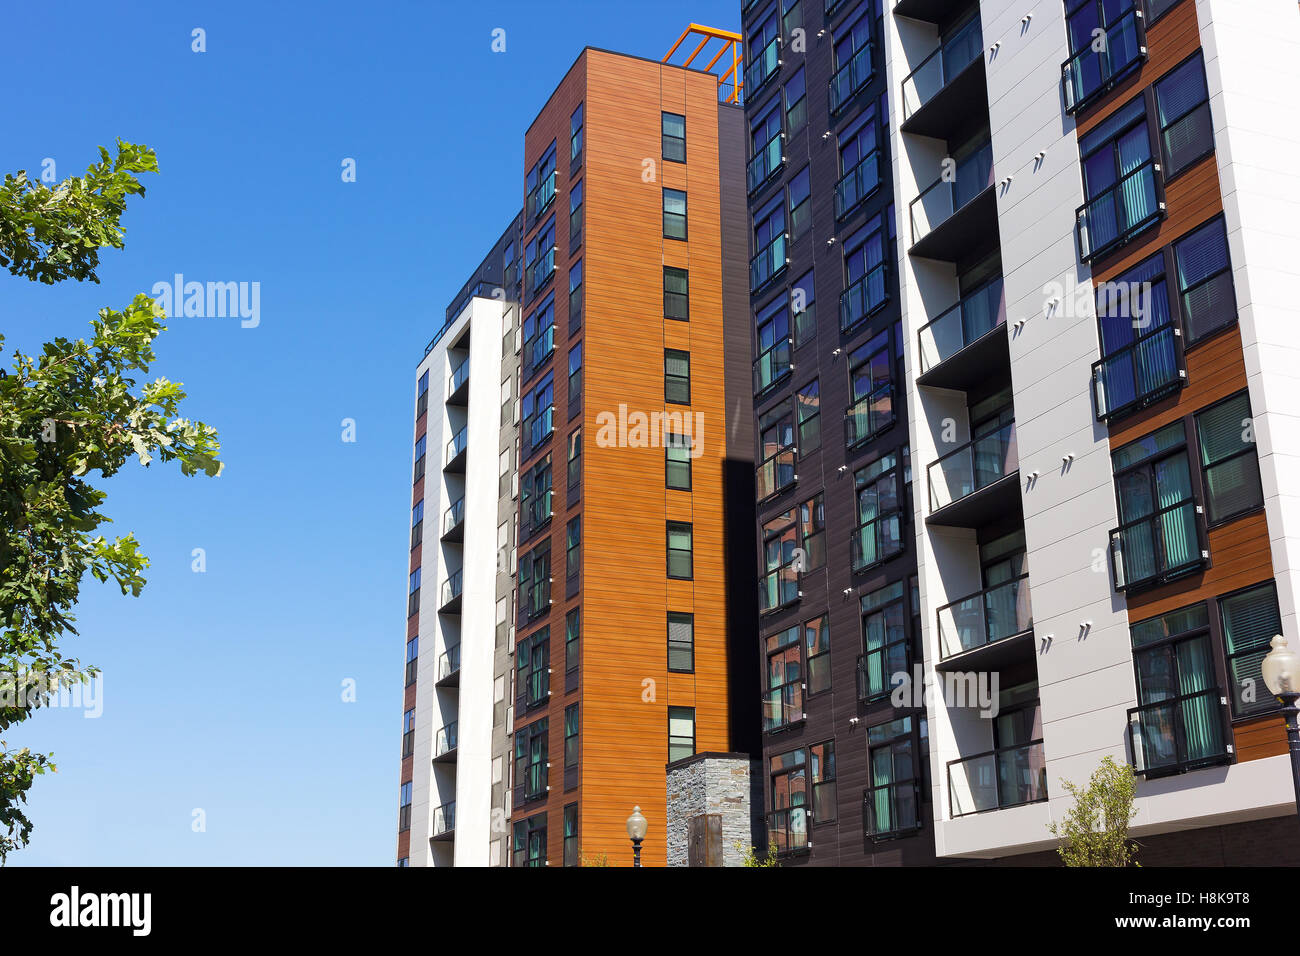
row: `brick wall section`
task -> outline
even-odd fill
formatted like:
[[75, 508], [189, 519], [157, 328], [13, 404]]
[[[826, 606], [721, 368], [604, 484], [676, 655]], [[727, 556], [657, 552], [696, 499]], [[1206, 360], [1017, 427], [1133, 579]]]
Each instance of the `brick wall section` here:
[[[667, 767], [667, 815], [666, 826], [668, 866], [688, 866], [689, 821], [699, 814], [718, 814], [722, 815], [723, 866], [741, 866], [742, 850], [756, 844], [754, 835], [759, 829], [755, 814], [761, 810], [761, 793], [755, 790], [760, 781], [760, 762], [744, 754], [699, 754], [691, 758], [671, 764]], [[759, 846], [756, 851], [761, 855], [764, 848]]]

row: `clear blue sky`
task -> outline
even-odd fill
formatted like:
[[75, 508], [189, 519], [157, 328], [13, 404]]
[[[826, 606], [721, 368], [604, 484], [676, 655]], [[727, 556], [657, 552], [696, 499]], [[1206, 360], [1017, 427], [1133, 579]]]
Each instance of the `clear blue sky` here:
[[[150, 144], [162, 167], [128, 208], [125, 251], [103, 253], [99, 284], [37, 285], [0, 273], [0, 323], [7, 355], [56, 336], [82, 337], [98, 308], [123, 305], [179, 271], [189, 280], [261, 283], [260, 326], [245, 329], [233, 318], [174, 318], [159, 341], [156, 374], [186, 383], [188, 414], [219, 427], [227, 471], [218, 479], [182, 479], [177, 470], [129, 468], [106, 483], [113, 533], [136, 532], [152, 562], [144, 595], [133, 600], [88, 579], [68, 649], [103, 668], [103, 715], [49, 710], [6, 734], [9, 744], [54, 752], [61, 769], [33, 787], [29, 810], [37, 826], [30, 848], [11, 857], [11, 865], [392, 864], [397, 810], [414, 368], [452, 296], [522, 203], [522, 134], [584, 44], [658, 58], [691, 20], [738, 30], [740, 0], [633, 2], [159, 2], [20, 4], [7, 10], [0, 49], [9, 89], [0, 145], [0, 170], [39, 174], [43, 159], [54, 158], [58, 177], [77, 174], [117, 138]], [[506, 53], [490, 52], [491, 30], [506, 29]], [[357, 182], [340, 181], [343, 158], [356, 159]], [[207, 53], [190, 51], [194, 27], [205, 29]], [[342, 681], [356, 680], [357, 703], [341, 702]], [[190, 570], [195, 547], [206, 550], [206, 573]], [[341, 441], [343, 418], [356, 421], [356, 443]], [[194, 809], [206, 813], [206, 832], [192, 832]]]

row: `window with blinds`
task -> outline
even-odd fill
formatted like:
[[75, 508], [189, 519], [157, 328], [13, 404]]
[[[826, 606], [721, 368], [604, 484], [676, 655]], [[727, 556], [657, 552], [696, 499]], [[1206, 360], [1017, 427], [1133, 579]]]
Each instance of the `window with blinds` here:
[[1229, 678], [1232, 685], [1231, 704], [1234, 717], [1241, 717], [1276, 709], [1277, 701], [1267, 689], [1262, 678], [1261, 662], [1269, 651], [1272, 637], [1282, 632], [1275, 585], [1271, 581], [1219, 599], [1219, 610], [1221, 617]]
[[694, 650], [693, 631], [693, 614], [678, 612], [667, 612], [667, 656], [668, 670], [672, 672], [689, 673], [694, 671], [693, 654]]
[[1197, 413], [1196, 422], [1207, 501], [1207, 516], [1210, 524], [1216, 524], [1261, 507], [1263, 503], [1261, 480], [1255, 446], [1254, 429], [1248, 395], [1244, 392]]
[[1237, 321], [1237, 314], [1229, 254], [1224, 223], [1220, 217], [1204, 225], [1180, 240], [1174, 247], [1179, 296], [1184, 325], [1189, 341], [1193, 343]]
[[1154, 85], [1161, 142], [1166, 166], [1166, 179], [1171, 179], [1200, 159], [1214, 152], [1214, 142], [1206, 79], [1202, 56], [1198, 53]]

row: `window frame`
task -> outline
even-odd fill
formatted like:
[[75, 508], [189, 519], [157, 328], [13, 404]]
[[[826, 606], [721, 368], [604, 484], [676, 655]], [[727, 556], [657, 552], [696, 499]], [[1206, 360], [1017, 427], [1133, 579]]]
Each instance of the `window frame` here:
[[[673, 521], [669, 519], [666, 523], [666, 577], [672, 580], [693, 580], [693, 522]], [[686, 574], [673, 574], [673, 554], [681, 555], [683, 552], [686, 556], [685, 560], [688, 566]], [[675, 549], [672, 545], [672, 538], [674, 533], [681, 535], [685, 534], [688, 539], [688, 547], [684, 550], [679, 548]]]
[[[688, 230], [688, 195], [686, 191], [663, 187], [662, 191], [663, 201], [663, 238], [679, 241], [688, 241], [689, 237]], [[680, 213], [669, 211], [669, 200], [677, 201], [679, 197], [682, 209]], [[675, 234], [675, 230], [670, 232], [670, 223], [675, 225], [680, 222], [680, 235]]]
[[[1242, 432], [1249, 428], [1253, 437], [1255, 430], [1255, 417], [1251, 404], [1248, 390], [1244, 389], [1197, 410], [1193, 416], [1196, 435], [1197, 453], [1196, 457], [1204, 498], [1204, 509], [1207, 528], [1212, 529], [1225, 525], [1242, 517], [1259, 512], [1264, 508], [1265, 498], [1262, 482], [1262, 472], [1259, 461], [1257, 440], [1242, 441], [1243, 449], [1221, 457], [1213, 462], [1206, 463], [1206, 445], [1201, 426], [1202, 417], [1208, 412], [1230, 403], [1244, 400], [1246, 410], [1251, 414], [1244, 420], [1250, 424], [1240, 426]], [[1214, 495], [1210, 478], [1210, 471], [1249, 455], [1254, 464], [1253, 472], [1258, 493], [1258, 501], [1223, 515], [1215, 514]]]
[[[668, 673], [694, 673], [695, 668], [694, 657], [694, 614], [690, 612], [668, 610], [666, 614], [667, 668]], [[673, 624], [689, 626], [690, 638], [689, 642], [673, 641]], [[674, 666], [674, 645], [679, 652], [684, 651], [689, 657], [689, 663], [685, 666]]]

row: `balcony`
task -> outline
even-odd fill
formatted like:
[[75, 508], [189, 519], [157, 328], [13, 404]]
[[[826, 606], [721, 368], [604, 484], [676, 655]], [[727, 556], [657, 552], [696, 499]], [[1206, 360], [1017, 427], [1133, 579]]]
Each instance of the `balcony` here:
[[449, 841], [454, 839], [455, 819], [455, 800], [447, 804], [435, 808], [433, 815], [431, 839], [441, 841]]
[[803, 685], [799, 681], [768, 690], [763, 699], [763, 729], [765, 733], [779, 732], [803, 721], [806, 716], [803, 709]]
[[770, 846], [775, 846], [779, 856], [809, 852], [812, 846], [809, 836], [809, 815], [807, 807], [799, 806], [774, 811], [766, 814], [766, 821]]
[[1230, 733], [1227, 729], [1227, 698], [1218, 686], [1192, 693], [1128, 709], [1128, 733], [1133, 765], [1136, 773], [1151, 778], [1181, 773], [1209, 766], [1230, 764], [1233, 759]]
[[458, 722], [453, 721], [442, 728], [438, 731], [435, 738], [433, 760], [439, 763], [447, 763], [455, 761], [458, 744]]
[[786, 379], [791, 374], [793, 367], [791, 356], [793, 341], [788, 336], [778, 340], [758, 357], [753, 364], [753, 384], [755, 396], [760, 396]]
[[800, 590], [799, 573], [792, 565], [786, 565], [766, 573], [760, 578], [759, 585], [760, 613], [767, 613], [796, 603], [803, 596]]
[[459, 685], [461, 657], [459, 644], [454, 644], [439, 656], [436, 686], [441, 687], [450, 687]]
[[1014, 422], [1010, 422], [994, 432], [977, 438], [928, 465], [930, 515], [926, 519], [928, 524], [959, 527], [979, 527], [994, 517], [1011, 509], [1021, 509], [1018, 482], [1018, 457]]
[[[959, 666], [981, 669], [1005, 662], [1026, 642], [1014, 640], [1023, 637], [1032, 646], [1033, 621], [1028, 574], [1013, 579], [982, 590], [938, 609], [937, 616], [942, 669]], [[998, 654], [978, 653], [997, 644]]]
[[860, 573], [875, 565], [895, 556], [904, 550], [901, 535], [902, 511], [894, 511], [880, 515], [860, 525], [850, 536], [851, 566], [854, 573]]
[[463, 578], [461, 570], [456, 570], [442, 585], [439, 611], [445, 613], [459, 613], [461, 604], [462, 586]]
[[1144, 18], [1141, 10], [1135, 8], [1122, 17], [1106, 31], [1101, 51], [1094, 50], [1096, 40], [1062, 64], [1062, 81], [1064, 89], [1066, 112], [1073, 114], [1091, 104], [1104, 95], [1147, 56]]
[[992, 378], [1009, 380], [1010, 368], [1006, 334], [1006, 306], [1001, 275], [968, 294], [957, 303], [921, 328], [918, 333], [921, 374], [916, 378], [919, 385], [966, 391], [974, 385]]
[[847, 409], [844, 425], [846, 447], [852, 449], [871, 439], [893, 424], [896, 417], [893, 399], [893, 384], [886, 383], [857, 401]]
[[886, 263], [883, 262], [849, 285], [841, 295], [839, 306], [841, 332], [848, 332], [860, 324], [888, 302], [887, 276]]
[[952, 12], [954, 5], [953, 0], [897, 0], [893, 7], [893, 13], [897, 16], [937, 24]]
[[1165, 325], [1142, 335], [1129, 345], [1093, 364], [1092, 369], [1096, 416], [1099, 421], [1110, 422], [1141, 410], [1183, 387], [1186, 383], [1186, 373], [1182, 356], [1180, 331], [1171, 325]]
[[893, 839], [913, 835], [923, 827], [923, 820], [920, 815], [921, 799], [920, 781], [912, 780], [864, 788], [863, 793], [863, 823], [865, 834], [874, 842], [883, 842]]
[[837, 183], [835, 190], [834, 203], [836, 220], [846, 219], [863, 201], [876, 192], [880, 185], [880, 158], [879, 149], [873, 149], [853, 167], [847, 171]]
[[980, 20], [978, 14], [945, 45], [934, 50], [902, 83], [903, 121], [900, 127], [902, 132], [952, 141], [961, 141], [979, 124], [988, 122], [987, 90]]
[[1201, 508], [1190, 498], [1113, 529], [1110, 534], [1115, 591], [1131, 592], [1157, 586], [1199, 571], [1208, 561], [1200, 520]]
[[957, 166], [955, 177], [949, 182], [942, 176], [923, 191], [909, 206], [912, 240], [909, 255], [956, 262], [959, 258], [976, 260], [997, 246], [999, 239], [991, 144], [986, 143], [981, 150]]
[[775, 37], [745, 66], [743, 88], [746, 101], [752, 100], [767, 82], [777, 75], [782, 62], [780, 58], [780, 37]]
[[468, 387], [470, 368], [468, 359], [464, 359], [452, 373], [449, 380], [447, 404], [461, 406], [466, 405], [468, 400]]
[[1048, 799], [1046, 768], [1042, 740], [1037, 740], [1026, 744], [1002, 748], [971, 757], [954, 760], [948, 763], [949, 797], [952, 817], [1042, 802]]
[[756, 472], [757, 501], [761, 503], [794, 485], [797, 480], [797, 455], [794, 447], [788, 446], [780, 449], [763, 460]]
[[750, 260], [751, 295], [756, 294], [783, 273], [788, 265], [787, 250], [788, 234], [782, 233], [775, 237]]
[[467, 432], [467, 426], [462, 426], [447, 443], [445, 451], [445, 460], [444, 471], [455, 473], [464, 473], [468, 439]]
[[1135, 168], [1102, 193], [1080, 206], [1076, 212], [1076, 231], [1081, 261], [1091, 262], [1123, 246], [1149, 227], [1156, 224], [1165, 215], [1164, 188], [1160, 164], [1152, 159]]
[[464, 497], [461, 497], [449, 507], [443, 516], [442, 523], [441, 539], [445, 541], [463, 541], [464, 505]]
[[830, 113], [833, 118], [850, 104], [856, 95], [869, 84], [874, 74], [872, 53], [874, 44], [869, 42], [864, 46], [855, 52], [848, 62], [840, 67], [833, 75], [829, 84], [829, 103]]
[[779, 132], [759, 149], [747, 165], [747, 185], [749, 195], [754, 194], [778, 172], [784, 164], [783, 146], [784, 134]]

